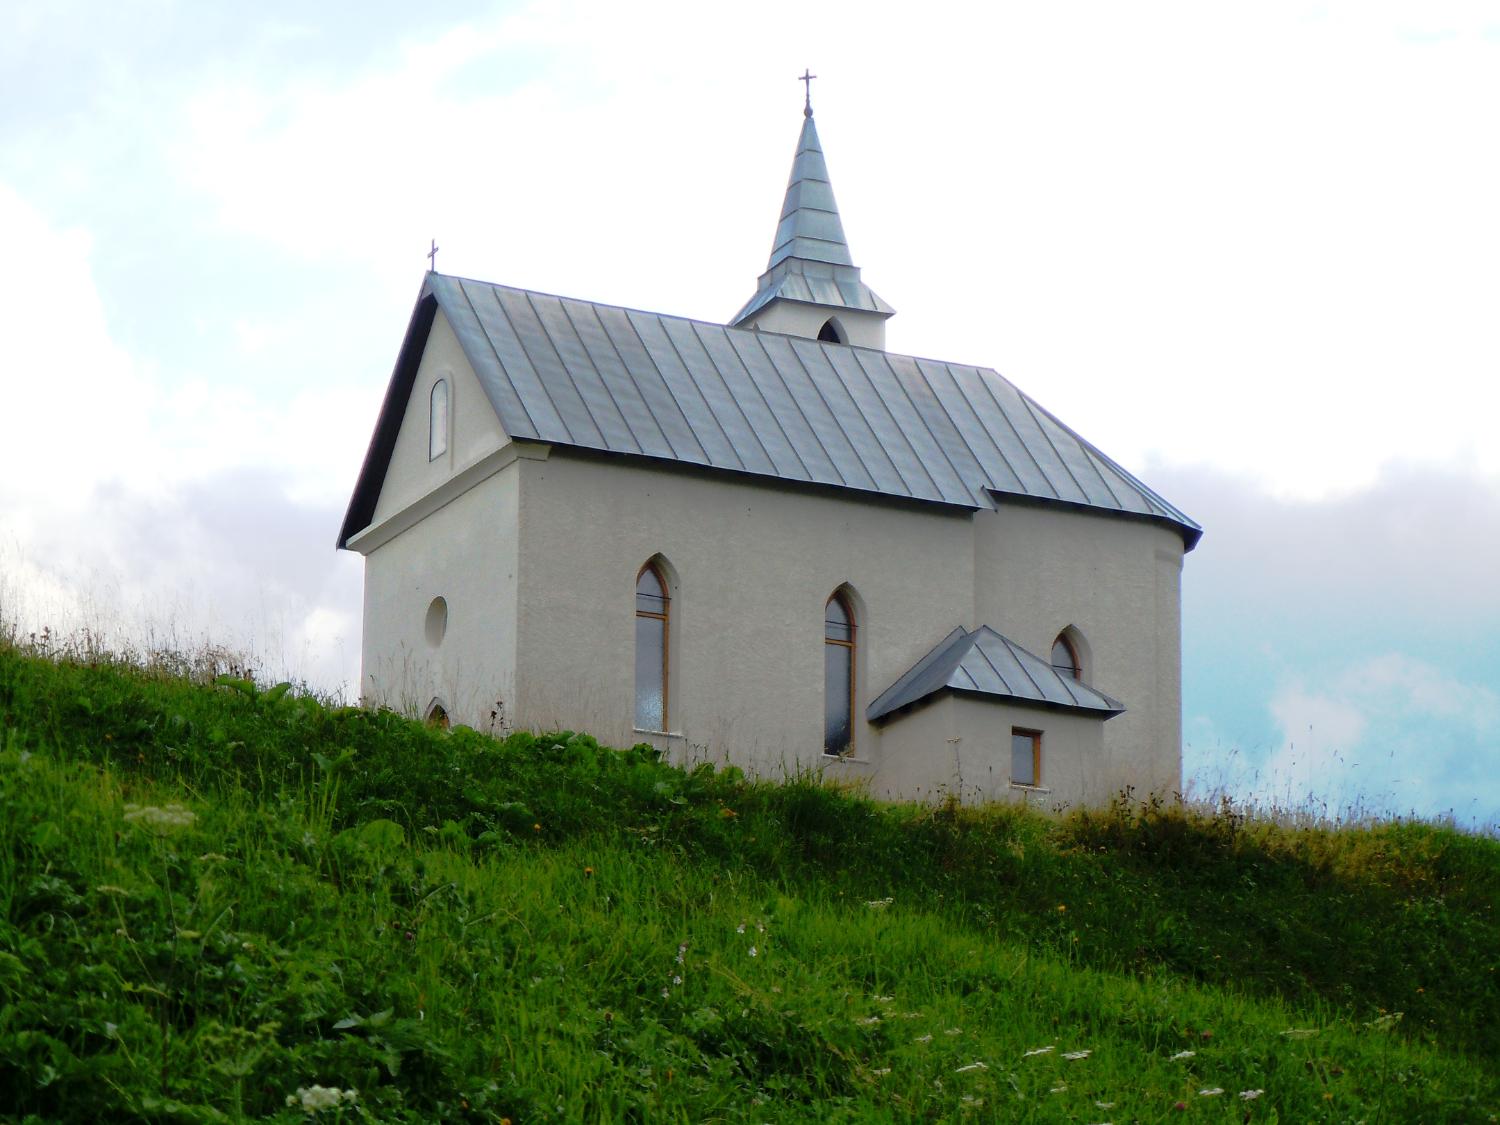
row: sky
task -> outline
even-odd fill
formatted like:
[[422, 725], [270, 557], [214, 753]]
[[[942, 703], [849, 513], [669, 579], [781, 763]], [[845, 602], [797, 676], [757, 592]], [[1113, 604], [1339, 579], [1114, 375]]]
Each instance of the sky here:
[[847, 236], [867, 282], [899, 311], [887, 330], [890, 349], [993, 367], [1200, 522], [1207, 532], [1184, 566], [1184, 785], [1191, 793], [1328, 813], [1445, 816], [1479, 827], [1500, 825], [1500, 153], [1500, 10], [1481, 0], [1325, 3], [760, 3], [750, 8], [678, 2], [203, 4], [179, 0], [53, 1], [0, 7], [0, 621], [188, 650], [213, 641], [250, 653], [269, 674], [354, 693], [360, 657], [361, 560], [332, 546], [435, 238], [442, 272], [722, 323], [749, 297], [766, 260], [801, 120], [804, 67]]

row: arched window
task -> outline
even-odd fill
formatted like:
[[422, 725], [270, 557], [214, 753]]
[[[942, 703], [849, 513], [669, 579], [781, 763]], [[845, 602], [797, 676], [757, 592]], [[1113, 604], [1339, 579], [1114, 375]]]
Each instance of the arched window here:
[[635, 728], [642, 730], [665, 732], [668, 728], [668, 681], [670, 600], [662, 574], [653, 563], [647, 563], [639, 572], [636, 587], [635, 694]]
[[429, 461], [434, 460], [445, 453], [448, 448], [449, 420], [449, 389], [447, 380], [441, 378], [433, 385], [430, 396], [429, 435]]
[[1071, 638], [1065, 632], [1058, 635], [1052, 648], [1051, 665], [1063, 677], [1081, 681], [1083, 677], [1083, 670], [1077, 647]]
[[832, 756], [846, 756], [853, 751], [853, 723], [856, 645], [854, 617], [848, 602], [842, 593], [834, 593], [825, 606], [825, 737], [824, 754]]
[[820, 329], [817, 339], [822, 342], [847, 343], [847, 339], [836, 319], [830, 318]]
[[431, 727], [442, 730], [448, 730], [450, 726], [450, 719], [446, 709], [440, 701], [434, 700], [430, 706], [425, 719], [426, 723]]

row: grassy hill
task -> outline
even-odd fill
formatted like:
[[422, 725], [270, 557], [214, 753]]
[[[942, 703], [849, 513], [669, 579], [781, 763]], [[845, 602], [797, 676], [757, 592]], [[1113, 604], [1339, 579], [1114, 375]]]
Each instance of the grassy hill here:
[[571, 733], [494, 740], [238, 682], [204, 687], [112, 661], [42, 660], [0, 643], [0, 1120], [90, 1121], [833, 1121], [1494, 1121], [1500, 1110], [1500, 842], [1414, 822], [1329, 831], [1128, 803], [1054, 820], [1020, 810], [882, 805], [799, 777], [779, 786], [748, 782], [734, 769], [674, 770], [643, 748], [618, 752]]

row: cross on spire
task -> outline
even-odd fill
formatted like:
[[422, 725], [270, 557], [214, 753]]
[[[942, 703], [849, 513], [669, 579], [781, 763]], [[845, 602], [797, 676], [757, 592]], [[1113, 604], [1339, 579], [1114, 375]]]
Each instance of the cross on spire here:
[[435, 239], [430, 241], [430, 249], [427, 255], [430, 260], [430, 270], [435, 273], [436, 255], [439, 249], [436, 244]]
[[798, 80], [803, 81], [805, 85], [805, 101], [804, 116], [811, 117], [813, 113], [810, 102], [810, 84], [812, 80], [819, 77], [811, 74], [809, 68], [805, 68], [804, 76], [799, 76]]

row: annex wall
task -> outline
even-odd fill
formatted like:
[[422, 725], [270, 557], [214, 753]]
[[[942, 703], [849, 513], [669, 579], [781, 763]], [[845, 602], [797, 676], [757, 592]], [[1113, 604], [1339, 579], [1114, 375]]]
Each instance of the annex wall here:
[[[588, 457], [554, 449], [549, 459], [521, 464], [518, 646], [524, 655], [517, 687], [517, 715], [523, 726], [583, 728], [616, 745], [655, 740], [679, 759], [730, 757], [738, 764], [774, 776], [786, 768], [823, 765], [824, 605], [836, 588], [851, 587], [858, 628], [855, 759], [878, 764], [880, 733], [861, 719], [866, 705], [954, 627], [971, 622], [974, 584], [971, 520], [968, 511], [853, 499], [827, 492], [760, 484], [722, 474], [662, 469], [622, 458]], [[672, 602], [669, 737], [655, 738], [634, 729], [634, 587], [640, 566], [658, 555], [667, 565]]]
[[1130, 783], [1139, 795], [1177, 791], [1181, 784], [1181, 653], [1180, 580], [1184, 545], [1178, 532], [1147, 522], [1044, 506], [1001, 502], [999, 510], [976, 513], [974, 524], [976, 567], [976, 616], [1045, 660], [1058, 633], [1071, 624], [1085, 640], [1084, 679], [1124, 703], [1127, 712], [1105, 723], [1098, 781], [1106, 790], [1091, 797], [1102, 801]]

